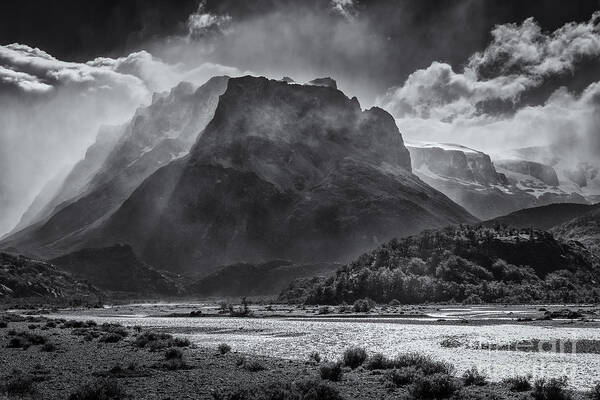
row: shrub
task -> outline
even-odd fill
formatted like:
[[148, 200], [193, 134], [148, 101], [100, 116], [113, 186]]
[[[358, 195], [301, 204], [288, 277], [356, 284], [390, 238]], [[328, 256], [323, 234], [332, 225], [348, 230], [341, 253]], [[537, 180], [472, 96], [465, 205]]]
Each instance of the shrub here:
[[459, 340], [455, 338], [445, 338], [440, 342], [440, 346], [446, 348], [457, 348], [462, 346], [462, 342]]
[[45, 343], [40, 349], [40, 351], [47, 352], [52, 352], [56, 351], [56, 346], [52, 343]]
[[590, 390], [589, 397], [593, 400], [600, 400], [600, 382], [597, 382], [594, 387]]
[[319, 370], [321, 378], [326, 380], [335, 381], [339, 381], [343, 375], [341, 363], [339, 362], [328, 362], [320, 366]]
[[397, 387], [404, 386], [410, 384], [414, 382], [423, 375], [421, 371], [413, 367], [402, 367], [404, 368], [394, 369], [386, 373], [385, 379], [392, 384]]
[[7, 328], [8, 324], [6, 321], [0, 320], [0, 327], [1, 329], [6, 328]]
[[172, 335], [164, 333], [148, 332], [144, 332], [136, 337], [135, 341], [133, 342], [133, 346], [143, 348], [147, 348], [151, 351], [161, 350], [165, 348], [174, 347], [186, 347], [190, 346], [189, 340], [185, 338], [174, 338]]
[[169, 348], [165, 353], [165, 360], [162, 365], [163, 368], [170, 370], [176, 370], [188, 367], [183, 358], [183, 353], [180, 349], [176, 348]]
[[55, 321], [51, 320], [49, 321], [47, 321], [45, 325], [44, 326], [44, 327], [49, 328], [56, 328], [57, 325]]
[[313, 362], [317, 364], [321, 362], [321, 357], [319, 353], [315, 351], [313, 352], [311, 352], [308, 357], [309, 361]]
[[225, 343], [222, 343], [218, 345], [218, 349], [219, 353], [223, 355], [230, 352], [232, 347]]
[[419, 376], [408, 390], [414, 399], [438, 399], [449, 398], [457, 391], [459, 387], [452, 376], [442, 373], [438, 373], [427, 376]]
[[357, 368], [358, 366], [362, 365], [367, 358], [367, 354], [364, 348], [354, 347], [355, 348], [350, 348], [345, 351], [343, 355], [343, 364], [353, 369]]
[[31, 395], [34, 391], [34, 380], [32, 376], [26, 375], [19, 371], [13, 371], [12, 375], [6, 378], [5, 382], [0, 386], [1, 392], [2, 392], [10, 396], [18, 396], [23, 397], [27, 395]]
[[265, 367], [259, 361], [255, 360], [245, 360], [243, 367], [245, 369], [252, 372], [256, 372], [260, 371], [265, 370]]
[[393, 368], [393, 362], [381, 353], [375, 353], [368, 358], [366, 363], [365, 368], [369, 370], [388, 369]]
[[223, 394], [219, 392], [212, 393], [215, 400], [236, 400], [259, 399], [270, 399], [293, 400], [301, 399], [320, 400], [342, 400], [343, 398], [335, 388], [322, 381], [314, 379], [309, 379], [292, 383], [288, 382], [272, 382], [268, 384], [239, 389], [230, 394]]
[[359, 312], [366, 313], [370, 311], [374, 306], [373, 301], [367, 298], [363, 299], [359, 299], [354, 302], [353, 307], [354, 312]]
[[392, 299], [389, 303], [389, 306], [393, 307], [397, 307], [401, 305], [401, 302], [400, 301], [396, 299]]
[[97, 380], [81, 387], [69, 396], [69, 400], [120, 400], [128, 397], [122, 388], [116, 382], [107, 380]]
[[539, 379], [535, 381], [534, 385], [534, 389], [532, 395], [535, 400], [571, 400], [571, 394], [566, 390], [567, 384], [567, 380], [566, 376], [561, 378], [552, 378], [548, 380], [544, 379]]
[[410, 367], [414, 367], [422, 371], [424, 375], [439, 374], [452, 374], [454, 371], [454, 366], [446, 362], [435, 360], [430, 356], [417, 353], [406, 353], [398, 356], [393, 360], [394, 368]]
[[514, 377], [510, 377], [503, 380], [504, 384], [508, 385], [510, 390], [516, 392], [522, 392], [531, 390], [532, 386], [530, 382], [530, 376], [516, 376]]
[[46, 343], [47, 339], [45, 336], [35, 334], [27, 332], [15, 332], [10, 336], [14, 336], [9, 340], [7, 347], [12, 348], [21, 348], [26, 349], [33, 345], [40, 345]]
[[329, 306], [323, 306], [318, 308], [318, 314], [323, 315], [332, 313], [331, 312], [331, 310]]
[[108, 333], [103, 335], [99, 338], [99, 342], [108, 343], [114, 343], [118, 342], [124, 338], [120, 335], [116, 333]]
[[28, 329], [33, 330], [37, 329], [38, 325], [34, 324], [29, 324], [28, 327]]
[[[100, 330], [107, 333], [119, 335], [119, 336], [124, 337], [128, 336], [128, 332], [126, 328], [119, 324], [105, 323], [104, 323], [100, 326]], [[92, 322], [94, 321], [89, 321]]]
[[486, 385], [486, 381], [487, 377], [483, 374], [479, 372], [477, 368], [474, 366], [468, 370], [463, 373], [463, 381], [466, 386], [472, 386], [470, 385], [481, 386]]

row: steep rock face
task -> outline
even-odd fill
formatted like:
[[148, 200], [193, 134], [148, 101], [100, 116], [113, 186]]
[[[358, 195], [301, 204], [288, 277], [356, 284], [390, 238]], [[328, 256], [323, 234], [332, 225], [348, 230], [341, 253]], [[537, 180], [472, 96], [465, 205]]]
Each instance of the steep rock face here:
[[552, 167], [539, 163], [524, 161], [492, 161], [489, 155], [460, 145], [453, 144], [409, 143], [408, 148], [410, 152], [414, 172], [427, 183], [445, 194], [479, 218], [490, 219], [522, 209], [556, 203], [587, 203], [585, 198], [564, 188], [557, 187], [558, 179]]
[[[182, 83], [167, 93], [155, 95], [150, 106], [138, 109], [135, 115], [124, 129], [124, 133], [86, 184], [81, 192], [64, 202], [45, 220], [7, 238], [2, 244], [16, 247], [28, 254], [46, 257], [51, 257], [66, 253], [78, 248], [79, 238], [98, 225], [125, 200], [142, 181], [158, 169], [175, 159], [187, 154], [199, 134], [213, 116], [219, 97], [225, 90], [228, 77], [215, 77], [196, 90], [188, 83]], [[74, 169], [73, 174], [77, 173], [80, 169]]]
[[501, 174], [497, 173], [489, 155], [482, 152], [476, 151], [463, 146], [446, 144], [434, 145], [414, 145], [408, 144], [407, 147], [410, 151], [413, 168], [419, 170], [426, 168], [439, 175], [487, 185], [502, 184], [507, 184], [506, 177]]
[[166, 275], [154, 269], [140, 261], [129, 245], [115, 245], [107, 248], [83, 249], [73, 253], [53, 259], [51, 262], [60, 268], [71, 273], [77, 278], [84, 279], [101, 289], [109, 291], [130, 292], [141, 294], [158, 294], [173, 295], [179, 292], [177, 285]]
[[378, 107], [363, 112], [356, 99], [348, 99], [341, 91], [328, 87], [289, 84], [263, 78], [246, 77], [229, 80], [227, 90], [221, 97], [214, 117], [188, 156], [172, 163], [147, 179], [120, 208], [89, 240], [93, 243], [126, 242], [132, 244], [145, 260], [163, 269], [211, 272], [215, 266], [239, 262], [281, 258], [299, 262], [332, 261], [349, 258], [389, 237], [417, 232], [425, 228], [464, 222], [475, 222], [475, 218], [411, 173], [410, 157], [392, 117]]
[[519, 173], [520, 174], [531, 176], [538, 179], [547, 185], [552, 186], [558, 186], [559, 182], [558, 177], [555, 171], [551, 166], [531, 161], [517, 160], [498, 160], [494, 162], [499, 166], [507, 170]]

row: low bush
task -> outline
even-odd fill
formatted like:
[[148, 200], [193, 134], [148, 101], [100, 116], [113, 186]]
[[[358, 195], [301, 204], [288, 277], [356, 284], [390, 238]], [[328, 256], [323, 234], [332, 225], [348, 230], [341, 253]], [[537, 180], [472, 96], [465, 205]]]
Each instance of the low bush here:
[[311, 352], [308, 357], [309, 361], [314, 363], [319, 364], [321, 361], [321, 357], [319, 353], [315, 351], [313, 352]]
[[487, 384], [487, 377], [483, 374], [479, 372], [477, 368], [474, 366], [468, 370], [463, 373], [463, 381], [466, 386], [483, 386]]
[[600, 400], [600, 382], [597, 382], [594, 387], [590, 390], [589, 397], [593, 400]]
[[183, 357], [183, 353], [180, 349], [176, 348], [169, 348], [165, 353], [165, 360], [162, 365], [163, 368], [170, 370], [175, 370], [182, 369], [187, 367]]
[[238, 400], [261, 399], [296, 400], [302, 399], [309, 400], [342, 400], [343, 398], [340, 394], [337, 389], [322, 381], [314, 379], [309, 379], [296, 382], [279, 382], [277, 381], [262, 385], [258, 385], [245, 388], [238, 389], [231, 393], [225, 394], [218, 392], [213, 393], [214, 400]]
[[440, 346], [446, 348], [457, 348], [462, 346], [462, 342], [459, 340], [455, 338], [445, 338], [440, 342]]
[[530, 380], [531, 378], [528, 376], [516, 376], [514, 377], [510, 377], [503, 380], [502, 382], [508, 386], [510, 391], [518, 392], [522, 392], [531, 390], [532, 386]]
[[450, 374], [454, 373], [454, 366], [446, 362], [433, 359], [431, 356], [417, 353], [405, 353], [396, 357], [393, 361], [393, 365], [395, 368], [410, 367], [414, 367], [422, 371], [424, 375], [439, 374]]
[[28, 329], [33, 330], [37, 329], [38, 327], [38, 325], [34, 324], [29, 324], [28, 327]]
[[87, 384], [79, 388], [69, 396], [69, 400], [121, 400], [129, 397], [119, 384], [113, 381], [102, 379]]
[[343, 362], [344, 366], [347, 366], [353, 369], [358, 367], [364, 363], [367, 358], [367, 354], [364, 348], [354, 347], [355, 348], [350, 348], [345, 351], [343, 355]]
[[413, 383], [419, 378], [423, 376], [422, 372], [414, 367], [404, 367], [392, 370], [387, 372], [385, 376], [386, 381], [387, 381], [394, 386], [399, 387], [408, 385]]
[[225, 343], [222, 343], [218, 345], [218, 349], [219, 353], [223, 355], [229, 353], [231, 350], [231, 346]]
[[256, 360], [246, 360], [243, 365], [243, 368], [249, 371], [254, 372], [265, 370], [265, 368], [263, 364]]
[[0, 393], [2, 393], [11, 396], [25, 397], [25, 396], [33, 394], [35, 391], [34, 384], [34, 380], [32, 376], [26, 375], [19, 371], [13, 371], [13, 373], [5, 379], [4, 383], [0, 385]]
[[[119, 324], [105, 323], [104, 323], [100, 326], [100, 330], [107, 333], [111, 334], [115, 334], [120, 336], [123, 337], [127, 337], [128, 333], [127, 329], [123, 326]], [[89, 321], [92, 322], [94, 321]]]
[[56, 345], [52, 343], [45, 343], [45, 344], [41, 346], [40, 351], [47, 352], [52, 352], [56, 351]]
[[326, 380], [335, 381], [339, 381], [342, 377], [343, 373], [341, 363], [337, 362], [328, 362], [320, 366], [319, 370], [321, 378]]
[[186, 347], [190, 346], [189, 340], [184, 338], [174, 338], [172, 335], [164, 333], [148, 332], [144, 332], [136, 337], [135, 341], [133, 342], [133, 346], [143, 348], [147, 348], [151, 351], [161, 350], [165, 348], [174, 347]]
[[318, 314], [323, 315], [332, 313], [331, 312], [331, 310], [329, 306], [323, 306], [318, 308]]
[[2, 329], [7, 328], [8, 324], [6, 321], [0, 320], [0, 329]]
[[376, 353], [370, 356], [369, 356], [365, 364], [365, 368], [369, 370], [373, 370], [388, 369], [393, 368], [393, 361], [389, 359], [381, 353]]
[[12, 336], [7, 345], [8, 348], [19, 348], [26, 349], [33, 345], [40, 345], [46, 343], [47, 339], [45, 336], [35, 334], [27, 332], [12, 332]]
[[431, 399], [443, 399], [451, 397], [459, 388], [459, 386], [451, 375], [440, 373], [436, 373], [431, 375], [417, 377], [414, 383], [409, 387], [409, 392], [414, 399], [424, 400]]
[[115, 343], [121, 341], [124, 337], [116, 333], [106, 333], [99, 338], [99, 342], [108, 343]]
[[567, 389], [567, 377], [561, 377], [563, 378], [539, 379], [535, 381], [532, 395], [535, 400], [569, 400], [572, 398], [571, 394]]
[[366, 298], [364, 299], [359, 299], [354, 302], [353, 307], [353, 311], [356, 312], [366, 313], [370, 311], [375, 305], [373, 301], [370, 299]]

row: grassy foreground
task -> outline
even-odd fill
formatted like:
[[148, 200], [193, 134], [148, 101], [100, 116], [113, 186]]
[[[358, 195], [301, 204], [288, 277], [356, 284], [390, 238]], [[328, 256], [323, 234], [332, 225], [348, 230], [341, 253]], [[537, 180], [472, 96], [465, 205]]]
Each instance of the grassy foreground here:
[[305, 361], [292, 361], [241, 354], [224, 343], [213, 349], [194, 347], [187, 339], [160, 332], [107, 324], [27, 316], [0, 315], [0, 398], [55, 399], [242, 399], [309, 399], [313, 400], [346, 399], [530, 399], [541, 400], [600, 399], [600, 386], [590, 393], [568, 391], [566, 380], [560, 378], [534, 381], [527, 377], [515, 377], [499, 383], [490, 382], [474, 368], [459, 376], [452, 365], [416, 353], [404, 353], [392, 359], [381, 354], [369, 354], [362, 348], [349, 348], [335, 360], [323, 360], [318, 353], [308, 354]]

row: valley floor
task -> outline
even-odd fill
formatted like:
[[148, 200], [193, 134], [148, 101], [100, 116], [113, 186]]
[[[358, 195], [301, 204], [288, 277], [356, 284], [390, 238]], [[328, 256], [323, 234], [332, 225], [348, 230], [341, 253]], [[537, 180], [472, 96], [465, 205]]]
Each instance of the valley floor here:
[[[306, 360], [288, 360], [238, 353], [235, 348], [223, 355], [214, 348], [198, 347], [156, 331], [152, 334], [139, 327], [127, 327], [114, 324], [98, 324], [33, 316], [21, 317], [14, 314], [0, 315], [0, 399], [3, 393], [9, 398], [61, 399], [87, 399], [91, 393], [103, 392], [115, 395], [101, 398], [162, 399], [230, 399], [235, 392], [245, 388], [251, 390], [239, 399], [255, 399], [270, 384], [282, 389], [287, 383], [309, 381], [308, 385], [313, 387], [318, 399], [337, 399], [336, 392], [344, 399], [392, 399], [406, 397], [412, 389], [410, 383], [394, 384], [389, 370], [366, 368], [366, 364], [354, 369], [343, 366], [340, 381], [321, 380], [321, 369], [326, 361]], [[454, 398], [531, 399], [531, 389], [520, 392], [510, 390], [509, 383], [486, 383], [481, 385], [467, 385], [464, 378], [454, 376], [452, 380], [455, 387]], [[584, 398], [587, 394], [574, 392], [575, 398]]]

